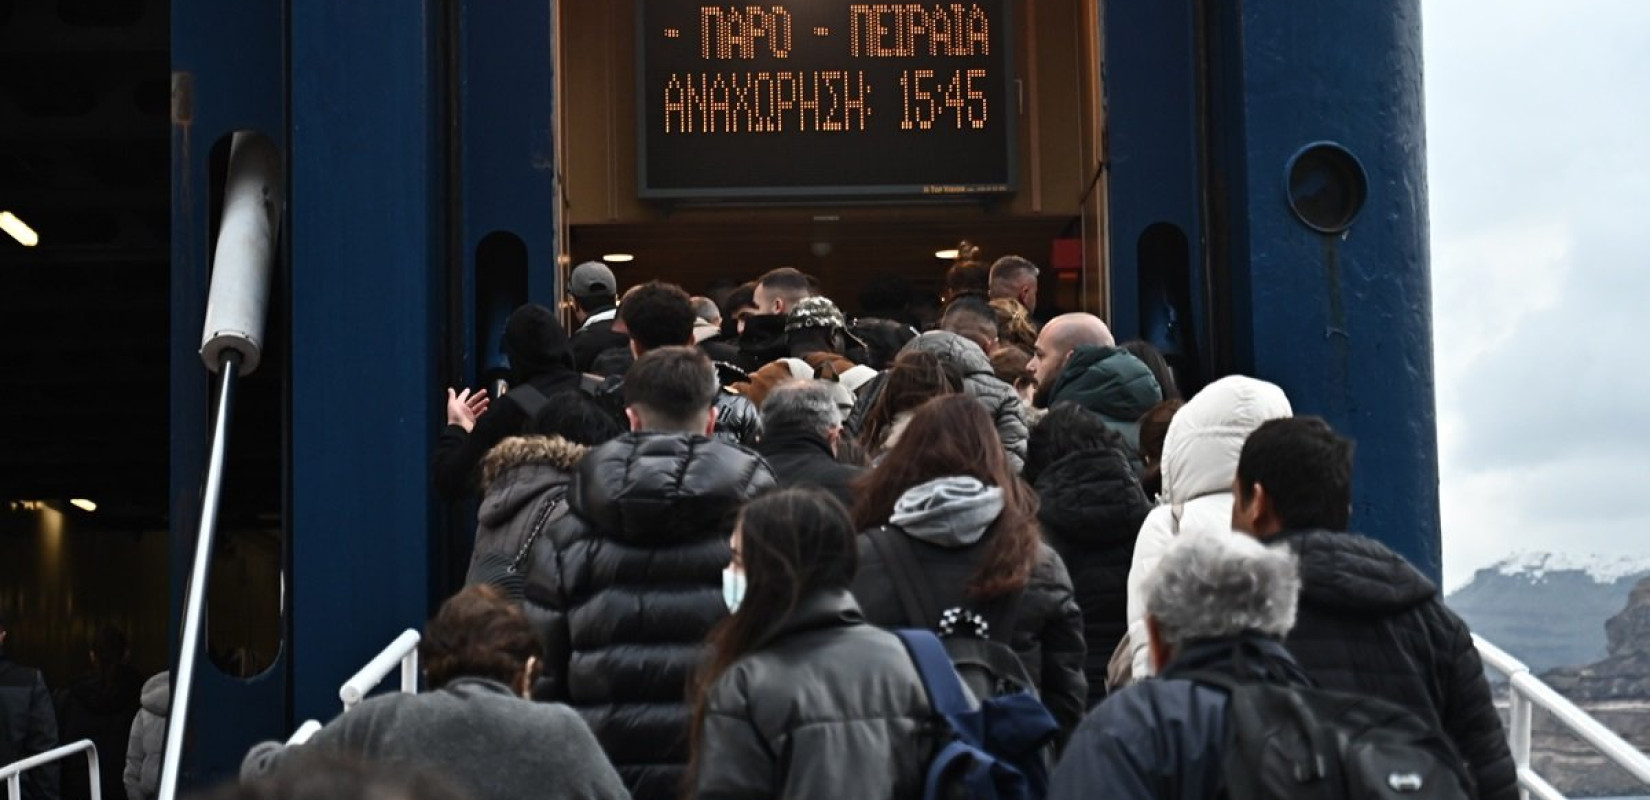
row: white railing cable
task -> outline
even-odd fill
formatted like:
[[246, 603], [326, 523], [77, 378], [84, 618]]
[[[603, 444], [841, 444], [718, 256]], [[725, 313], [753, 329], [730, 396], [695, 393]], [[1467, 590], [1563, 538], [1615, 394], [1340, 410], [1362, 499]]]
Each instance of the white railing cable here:
[[1594, 747], [1606, 758], [1646, 785], [1650, 785], [1650, 758], [1548, 685], [1534, 676], [1526, 665], [1475, 633], [1473, 639], [1484, 664], [1508, 677], [1510, 702], [1509, 744], [1518, 771], [1521, 794], [1526, 799], [1533, 795], [1541, 800], [1564, 800], [1564, 796], [1533, 770], [1531, 758], [1534, 711], [1538, 709], [1549, 714], [1574, 734]]
[[418, 676], [419, 670], [417, 648], [421, 635], [415, 630], [409, 628], [339, 688], [339, 696], [346, 712], [352, 708], [399, 666], [401, 673], [401, 691], [405, 693], [416, 693], [418, 688]]
[[8, 800], [21, 800], [21, 784], [22, 774], [29, 770], [71, 757], [83, 752], [86, 756], [91, 800], [102, 800], [99, 758], [95, 745], [89, 740], [82, 739], [0, 767], [0, 779], [6, 783]]

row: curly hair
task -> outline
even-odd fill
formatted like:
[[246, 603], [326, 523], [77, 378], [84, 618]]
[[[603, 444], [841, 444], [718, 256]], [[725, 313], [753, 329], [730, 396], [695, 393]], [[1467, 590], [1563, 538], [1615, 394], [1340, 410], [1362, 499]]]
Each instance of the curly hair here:
[[1035, 352], [1038, 333], [1027, 309], [1016, 300], [1009, 298], [999, 298], [990, 301], [990, 305], [996, 313], [999, 343], [1016, 346], [1029, 352]]
[[542, 658], [543, 650], [541, 642], [519, 606], [507, 600], [497, 588], [485, 583], [467, 587], [444, 602], [436, 615], [428, 624], [418, 648], [429, 686], [436, 689], [459, 677], [478, 677], [491, 679], [509, 685], [518, 678], [530, 658]]

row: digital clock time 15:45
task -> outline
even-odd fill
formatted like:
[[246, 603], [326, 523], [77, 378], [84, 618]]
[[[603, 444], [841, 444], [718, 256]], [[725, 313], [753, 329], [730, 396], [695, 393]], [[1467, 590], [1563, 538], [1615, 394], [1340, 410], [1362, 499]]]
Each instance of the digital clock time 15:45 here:
[[900, 125], [901, 130], [932, 130], [936, 124], [945, 124], [947, 114], [957, 130], [972, 129], [977, 130], [986, 128], [989, 110], [985, 91], [976, 88], [976, 81], [984, 82], [986, 75], [986, 69], [960, 69], [951, 71], [949, 78], [939, 75], [932, 69], [903, 70], [900, 77], [903, 103], [903, 115]]

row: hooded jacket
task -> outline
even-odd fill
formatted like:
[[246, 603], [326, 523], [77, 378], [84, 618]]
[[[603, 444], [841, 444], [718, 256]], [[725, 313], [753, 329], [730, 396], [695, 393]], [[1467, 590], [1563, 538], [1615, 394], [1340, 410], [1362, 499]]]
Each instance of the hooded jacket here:
[[630, 433], [589, 452], [580, 464], [568, 493], [570, 512], [545, 533], [555, 543], [556, 569], [540, 569], [537, 559], [525, 587], [528, 601], [543, 605], [548, 636], [543, 699], [565, 699], [583, 715], [636, 798], [676, 798], [686, 773], [689, 716], [685, 690], [703, 658], [706, 633], [728, 613], [722, 595], [722, 571], [731, 561], [730, 537], [742, 503], [775, 485], [774, 475], [757, 453], [698, 435]]
[[[579, 389], [582, 375], [574, 369], [567, 338], [554, 314], [541, 306], [529, 305], [515, 311], [507, 323], [503, 344], [510, 361], [512, 385], [530, 384], [549, 399], [558, 392]], [[447, 424], [438, 442], [434, 462], [435, 485], [439, 495], [450, 500], [455, 500], [476, 489], [478, 482], [477, 466], [485, 455], [504, 438], [521, 434], [529, 421], [520, 405], [505, 393], [502, 397], [494, 398], [487, 411], [478, 417], [472, 430], [467, 432], [459, 425]]]
[[[1286, 650], [1274, 640], [1251, 637], [1201, 641], [1186, 645], [1167, 667], [1163, 679], [1127, 686], [1105, 700], [1081, 724], [1051, 777], [1048, 800], [1077, 800], [1097, 796], [1097, 787], [1104, 787], [1104, 797], [1122, 800], [1205, 800], [1224, 796], [1223, 761], [1226, 743], [1228, 695], [1223, 690], [1176, 677], [1194, 671], [1211, 671], [1243, 679], [1268, 674], [1289, 676], [1297, 685], [1308, 685], [1307, 679]], [[1240, 648], [1248, 674], [1238, 674]]]
[[921, 796], [926, 767], [936, 745], [933, 714], [924, 684], [904, 644], [894, 635], [867, 624], [849, 592], [838, 589], [810, 595], [747, 654], [729, 667], [710, 688], [701, 736], [702, 748], [694, 796], [706, 800], [730, 798], [904, 798]]
[[1035, 488], [1041, 500], [1038, 515], [1047, 539], [1064, 560], [1072, 576], [1077, 601], [1082, 610], [1087, 654], [1085, 661], [1089, 707], [1104, 697], [1109, 656], [1127, 631], [1127, 583], [1137, 536], [1151, 506], [1123, 454], [1114, 449], [1075, 452], [1053, 463], [1040, 473]]
[[[466, 583], [493, 582], [511, 590], [511, 579], [500, 580], [500, 565], [514, 562], [536, 525], [543, 526], [517, 574], [531, 577], [546, 570], [554, 571], [557, 561], [556, 544], [546, 530], [557, 515], [557, 501], [563, 502], [562, 515], [573, 473], [590, 449], [558, 437], [509, 437], [488, 453], [482, 464], [482, 500], [478, 512], [474, 546]], [[561, 615], [541, 598], [523, 597], [522, 608], [546, 647], [545, 663], [561, 663], [566, 661], [565, 637], [552, 635]], [[558, 672], [543, 670], [534, 688], [535, 695], [554, 696]], [[513, 579], [518, 586], [522, 578]]]
[[1228, 376], [1208, 385], [1176, 413], [1167, 432], [1162, 463], [1163, 483], [1162, 503], [1151, 511], [1141, 528], [1128, 578], [1128, 619], [1133, 675], [1137, 680], [1151, 674], [1144, 621], [1148, 583], [1160, 559], [1178, 536], [1225, 535], [1231, 534], [1231, 489], [1242, 447], [1249, 434], [1267, 420], [1291, 416], [1292, 409], [1283, 391], [1274, 384], [1244, 376]]
[[1049, 394], [1048, 407], [1067, 402], [1074, 403], [1101, 416], [1108, 426], [1121, 433], [1134, 452], [1131, 459], [1139, 461], [1139, 419], [1162, 400], [1162, 389], [1148, 367], [1130, 352], [1112, 346], [1083, 346], [1074, 349]]
[[[133, 720], [138, 710], [144, 678], [137, 670], [126, 664], [117, 664], [106, 679], [94, 672], [80, 677], [64, 692], [57, 709], [59, 739], [65, 743], [89, 738], [97, 747], [100, 758], [100, 781], [103, 796], [115, 798], [123, 791], [121, 773]], [[63, 797], [69, 799], [91, 797], [84, 768], [62, 770], [61, 787]]]
[[[997, 378], [988, 358], [978, 345], [956, 334], [945, 331], [930, 331], [911, 340], [901, 351], [918, 350], [930, 353], [963, 376], [965, 392], [980, 402], [990, 414], [1006, 452], [1012, 469], [1017, 473], [1022, 469], [1026, 452], [1029, 427], [1027, 411], [1013, 387]], [[845, 425], [851, 431], [861, 431], [864, 417], [882, 391], [885, 375], [879, 375], [862, 386], [859, 400]]]
[[1356, 534], [1315, 531], [1281, 533], [1269, 541], [1293, 549], [1299, 558], [1301, 590], [1297, 622], [1285, 643], [1307, 673], [1324, 688], [1377, 697], [1407, 708], [1446, 734], [1474, 777], [1480, 799], [1512, 800], [1518, 796], [1517, 778], [1501, 719], [1495, 708], [1480, 657], [1465, 623], [1442, 603], [1437, 587], [1397, 554], [1376, 541]]
[[[912, 539], [917, 561], [940, 607], [964, 606], [983, 611], [981, 601], [968, 599], [965, 588], [977, 570], [1003, 503], [1000, 489], [986, 486], [972, 477], [941, 478], [911, 488], [897, 502], [889, 524]], [[1038, 688], [1042, 700], [1067, 734], [1078, 723], [1086, 707], [1087, 688], [1084, 676], [1083, 620], [1065, 564], [1055, 550], [1042, 543], [1027, 585], [1021, 597], [1009, 642]], [[868, 620], [886, 629], [920, 624], [907, 619], [894, 584], [894, 573], [866, 534], [859, 538], [860, 569], [851, 588]], [[939, 623], [935, 619], [922, 625], [933, 629]]]
[[167, 722], [170, 706], [170, 672], [162, 672], [152, 676], [143, 684], [139, 710], [132, 724], [127, 747], [123, 780], [127, 800], [152, 800], [157, 796]]
[[[242, 762], [241, 779], [250, 780], [284, 767], [300, 768], [304, 754], [319, 752], [354, 756], [399, 769], [426, 769], [450, 781], [471, 800], [515, 800], [526, 797], [550, 800], [618, 800], [627, 797], [617, 775], [603, 757], [586, 724], [566, 706], [525, 701], [500, 682], [482, 677], [460, 677], [435, 690], [418, 694], [388, 693], [372, 697], [327, 724], [305, 744], [293, 746], [271, 741], [255, 746]], [[524, 749], [536, 745], [529, 755]]]

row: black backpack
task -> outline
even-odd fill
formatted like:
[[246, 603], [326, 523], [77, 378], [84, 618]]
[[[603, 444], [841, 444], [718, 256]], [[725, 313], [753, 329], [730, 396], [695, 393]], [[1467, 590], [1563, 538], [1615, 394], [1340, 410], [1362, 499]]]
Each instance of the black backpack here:
[[1475, 796], [1463, 763], [1446, 737], [1406, 709], [1380, 699], [1298, 685], [1240, 680], [1224, 674], [1198, 671], [1172, 676], [1224, 689], [1228, 694], [1226, 739], [1222, 771], [1228, 800], [1469, 800]]
[[1005, 642], [1011, 638], [1023, 591], [1000, 597], [986, 604], [942, 607], [921, 568], [908, 535], [893, 526], [883, 526], [867, 534], [871, 543], [888, 565], [907, 625], [937, 632], [961, 679], [976, 700], [1023, 691], [1036, 693], [1036, 688], [1022, 661]]

